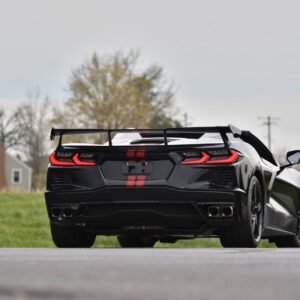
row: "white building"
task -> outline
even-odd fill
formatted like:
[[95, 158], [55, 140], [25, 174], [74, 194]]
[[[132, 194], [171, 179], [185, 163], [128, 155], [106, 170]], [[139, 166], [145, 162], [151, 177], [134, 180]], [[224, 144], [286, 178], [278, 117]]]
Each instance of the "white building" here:
[[32, 181], [32, 169], [23, 162], [17, 158], [5, 151], [3, 145], [0, 144], [0, 189], [3, 188], [31, 191]]

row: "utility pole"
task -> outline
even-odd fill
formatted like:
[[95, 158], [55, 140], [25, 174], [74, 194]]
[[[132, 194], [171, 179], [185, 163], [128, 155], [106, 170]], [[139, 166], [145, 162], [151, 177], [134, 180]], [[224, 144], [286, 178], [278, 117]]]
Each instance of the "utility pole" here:
[[269, 150], [271, 150], [272, 138], [271, 133], [272, 135], [272, 125], [277, 125], [278, 123], [276, 122], [280, 120], [280, 118], [268, 116], [266, 117], [259, 117], [258, 119], [263, 121], [262, 125], [265, 126], [267, 126], [268, 134], [267, 136], [268, 140], [268, 146]]
[[187, 127], [188, 127], [189, 122], [188, 121], [188, 114], [186, 113], [184, 113], [184, 126]]

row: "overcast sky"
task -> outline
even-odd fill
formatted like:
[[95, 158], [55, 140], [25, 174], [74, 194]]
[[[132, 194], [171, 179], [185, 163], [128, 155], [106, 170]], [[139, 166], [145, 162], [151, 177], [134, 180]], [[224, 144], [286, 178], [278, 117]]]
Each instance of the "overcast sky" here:
[[300, 1], [279, 0], [221, 0], [217, 1], [185, 0], [75, 0], [0, 0], [0, 106], [7, 108], [24, 99], [29, 90], [38, 87], [51, 98], [61, 102], [66, 96], [67, 80], [71, 69], [75, 68], [95, 51], [101, 54], [109, 53], [120, 49], [128, 50], [135, 47], [142, 51], [142, 64], [147, 65], [153, 63], [163, 66], [169, 79], [174, 81], [177, 91], [177, 104], [183, 114], [186, 110], [193, 125], [221, 125], [232, 123], [243, 129], [250, 129], [265, 141], [266, 128], [261, 126], [257, 117], [270, 115], [281, 118], [277, 125], [272, 129], [275, 148], [281, 145], [293, 148], [300, 146]]

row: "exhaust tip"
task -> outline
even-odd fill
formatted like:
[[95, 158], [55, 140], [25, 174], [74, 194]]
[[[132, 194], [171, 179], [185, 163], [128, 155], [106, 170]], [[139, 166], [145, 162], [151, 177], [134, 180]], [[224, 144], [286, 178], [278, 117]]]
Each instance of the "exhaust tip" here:
[[64, 208], [62, 211], [62, 216], [65, 218], [69, 218], [73, 217], [73, 213], [74, 213], [72, 208]]
[[57, 207], [53, 207], [55, 208], [51, 208], [51, 213], [52, 217], [57, 218], [59, 218], [61, 215], [61, 209]]
[[232, 217], [233, 215], [233, 206], [224, 206], [222, 209], [222, 216], [225, 217]]
[[219, 217], [220, 215], [220, 207], [218, 206], [209, 206], [208, 209], [208, 216], [211, 217]]

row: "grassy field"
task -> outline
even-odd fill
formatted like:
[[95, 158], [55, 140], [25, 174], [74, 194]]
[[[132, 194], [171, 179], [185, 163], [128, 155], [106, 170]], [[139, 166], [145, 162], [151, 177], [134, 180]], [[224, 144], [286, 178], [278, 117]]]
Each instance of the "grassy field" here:
[[[49, 227], [49, 223], [44, 200], [44, 197], [42, 193], [2, 193], [0, 195], [0, 247], [54, 247], [51, 237]], [[163, 244], [157, 243], [156, 247], [185, 247], [189, 248], [196, 247], [220, 247], [219, 239], [196, 239], [191, 241], [179, 241], [174, 244]], [[97, 237], [94, 247], [119, 247], [116, 238], [112, 237]], [[263, 240], [260, 247], [272, 247], [273, 245]]]

